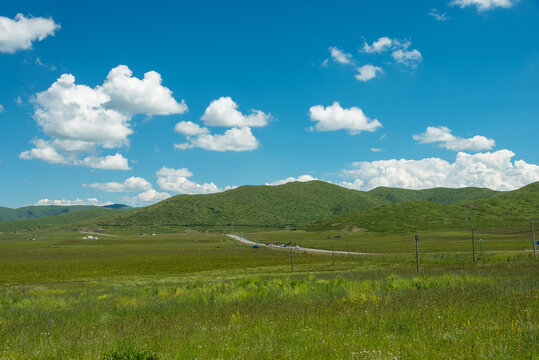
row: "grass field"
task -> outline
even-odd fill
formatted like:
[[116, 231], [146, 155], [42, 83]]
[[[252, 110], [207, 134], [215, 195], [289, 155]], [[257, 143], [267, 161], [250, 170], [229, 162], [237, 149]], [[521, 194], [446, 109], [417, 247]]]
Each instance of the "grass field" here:
[[529, 250], [531, 245], [529, 229], [481, 230], [475, 236], [485, 238], [485, 259], [472, 264], [470, 235], [464, 232], [420, 233], [421, 273], [416, 275], [412, 235], [374, 235], [360, 232], [347, 234], [339, 240], [330, 239], [337, 233], [275, 232], [248, 234], [252, 241], [293, 242], [320, 248], [343, 247], [348, 237], [351, 250], [375, 252], [374, 256], [338, 256], [334, 266], [331, 256], [293, 253], [294, 273], [291, 273], [289, 252], [240, 245], [222, 234], [202, 233], [102, 236], [97, 240], [83, 240], [80, 233], [35, 233], [35, 242], [20, 234], [0, 234], [0, 359], [311, 359], [537, 359], [539, 334], [539, 300], [538, 267]]

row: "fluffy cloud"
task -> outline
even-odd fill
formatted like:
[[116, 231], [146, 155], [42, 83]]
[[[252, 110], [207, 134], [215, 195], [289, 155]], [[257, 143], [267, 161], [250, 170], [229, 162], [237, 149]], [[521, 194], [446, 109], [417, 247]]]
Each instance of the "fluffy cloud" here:
[[296, 178], [292, 177], [289, 177], [285, 179], [278, 180], [271, 182], [266, 182], [265, 185], [271, 185], [273, 186], [280, 185], [291, 182], [306, 182], [315, 180], [319, 180], [318, 179], [313, 177], [310, 175], [301, 175]]
[[391, 55], [396, 62], [402, 64], [412, 67], [416, 67], [418, 63], [422, 61], [422, 56], [420, 52], [416, 49], [411, 50], [401, 49], [393, 51]]
[[518, 0], [451, 0], [450, 5], [454, 6], [458, 6], [462, 8], [471, 6], [475, 6], [478, 11], [483, 11], [488, 10], [499, 7], [504, 8], [509, 8], [513, 6]]
[[478, 153], [473, 155], [461, 152], [457, 154], [455, 162], [451, 163], [439, 158], [427, 158], [419, 160], [394, 159], [369, 162], [364, 161], [354, 163], [353, 168], [341, 171], [344, 177], [355, 179], [351, 182], [342, 182], [343, 186], [356, 189], [367, 190], [380, 186], [385, 186], [418, 189], [437, 187], [448, 187], [457, 188], [470, 186], [485, 187], [497, 190], [512, 190], [539, 180], [539, 165], [529, 164], [522, 160], [511, 161], [515, 154], [510, 150], [500, 150], [495, 152]]
[[95, 198], [90, 198], [85, 200], [83, 199], [68, 200], [66, 199], [57, 200], [53, 200], [45, 198], [38, 201], [34, 205], [40, 206], [57, 205], [62, 206], [81, 205], [85, 205], [102, 206], [114, 204], [111, 202], [106, 202], [104, 203]]
[[152, 185], [148, 181], [143, 178], [139, 177], [130, 177], [121, 183], [115, 182], [99, 183], [95, 183], [87, 185], [83, 185], [85, 186], [107, 192], [130, 192], [147, 191], [152, 189]]
[[127, 114], [137, 114], [142, 113], [150, 115], [159, 115], [182, 114], [188, 110], [187, 106], [183, 100], [179, 103], [172, 97], [172, 91], [162, 85], [162, 79], [160, 74], [154, 71], [146, 72], [142, 80], [132, 76], [132, 72], [126, 65], [120, 65], [110, 71], [102, 87], [103, 92], [108, 95], [110, 99], [107, 106]]
[[438, 21], [446, 21], [450, 19], [450, 17], [445, 14], [447, 13], [439, 13], [437, 9], [432, 9], [428, 14], [428, 15], [433, 17]]
[[47, 19], [40, 17], [26, 17], [22, 14], [17, 14], [14, 19], [0, 16], [0, 52], [13, 53], [19, 50], [31, 49], [33, 41], [40, 41], [44, 39], [48, 36], [53, 36], [56, 30], [60, 28], [60, 26], [54, 22], [52, 18]]
[[96, 156], [89, 156], [85, 158], [74, 163], [76, 165], [86, 166], [91, 168], [107, 170], [131, 170], [128, 164], [128, 160], [118, 153], [114, 155], [108, 155], [104, 157]]
[[267, 125], [271, 115], [258, 110], [252, 110], [251, 114], [246, 116], [237, 110], [238, 106], [232, 99], [231, 97], [223, 97], [212, 101], [205, 111], [201, 119], [206, 126], [237, 127], [262, 127]]
[[174, 146], [179, 149], [184, 150], [192, 148], [201, 148], [207, 150], [218, 151], [222, 152], [227, 151], [234, 151], [238, 152], [243, 151], [250, 151], [256, 149], [259, 145], [259, 143], [252, 133], [250, 127], [246, 127], [242, 128], [233, 128], [226, 131], [223, 135], [218, 134], [214, 135], [208, 134], [203, 134], [193, 138], [189, 138], [187, 143], [175, 144]]
[[375, 41], [370, 46], [366, 41], [363, 45], [362, 51], [368, 53], [380, 53], [385, 51], [388, 50], [394, 46], [395, 42], [396, 41], [388, 37], [380, 37], [379, 39]]
[[0, 113], [4, 111], [4, 109], [3, 105], [0, 104]]
[[133, 197], [127, 198], [125, 200], [133, 205], [138, 206], [147, 205], [161, 201], [171, 197], [170, 193], [162, 192], [158, 192], [152, 188], [137, 195]]
[[181, 121], [183, 122], [178, 122], [175, 126], [174, 130], [177, 132], [187, 136], [197, 136], [203, 134], [209, 133], [209, 129], [202, 127], [199, 125], [190, 121]]
[[336, 47], [329, 47], [329, 50], [332, 60], [338, 63], [343, 64], [351, 64], [352, 59], [352, 55], [344, 52]]
[[438, 146], [455, 151], [468, 150], [472, 151], [491, 150], [495, 145], [495, 140], [487, 138], [483, 136], [477, 135], [470, 138], [462, 138], [454, 136], [449, 128], [443, 126], [437, 127], [432, 127], [427, 127], [425, 132], [413, 136], [413, 139], [422, 143], [439, 143]]
[[378, 73], [379, 74], [382, 73], [382, 68], [380, 67], [369, 64], [367, 64], [357, 69], [359, 73], [355, 75], [356, 79], [363, 82], [368, 81], [376, 77]]
[[315, 127], [314, 128], [318, 131], [332, 131], [344, 129], [353, 135], [358, 134], [362, 131], [374, 132], [377, 128], [383, 125], [376, 119], [372, 120], [366, 116], [362, 110], [357, 107], [353, 107], [346, 109], [341, 107], [338, 102], [334, 102], [333, 105], [325, 107], [321, 105], [312, 106], [309, 110], [309, 115], [312, 121], [316, 122]]
[[[97, 155], [99, 149], [111, 149], [129, 145], [128, 137], [133, 133], [131, 121], [134, 114], [141, 113], [149, 115], [180, 113], [187, 111], [186, 105], [175, 101], [170, 90], [161, 85], [161, 76], [153, 71], [146, 73], [142, 80], [133, 77], [130, 69], [123, 64], [110, 71], [103, 85], [94, 88], [75, 83], [75, 77], [70, 74], [64, 74], [45, 91], [37, 93], [33, 101], [35, 108], [33, 117], [42, 130], [51, 140], [38, 139], [33, 141], [35, 148], [21, 153], [20, 159], [38, 159], [51, 163], [58, 163], [85, 166], [101, 169], [116, 169], [125, 170], [129, 169], [128, 162], [120, 153], [103, 157]], [[80, 155], [86, 153], [85, 157]]]
[[219, 188], [213, 183], [209, 183], [199, 184], [191, 181], [187, 178], [194, 176], [187, 168], [176, 169], [163, 167], [158, 171], [156, 172], [157, 178], [157, 182], [161, 189], [171, 191], [182, 194], [205, 194], [219, 192], [223, 190]]

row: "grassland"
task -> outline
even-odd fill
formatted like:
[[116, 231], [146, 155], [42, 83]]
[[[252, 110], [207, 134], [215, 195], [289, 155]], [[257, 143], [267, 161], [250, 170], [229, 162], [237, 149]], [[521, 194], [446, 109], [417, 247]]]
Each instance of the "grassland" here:
[[[162, 234], [147, 236], [124, 233], [117, 236], [99, 236], [99, 240], [83, 240], [80, 232], [36, 233], [36, 241], [28, 241], [23, 234], [0, 234], [0, 359], [253, 359], [479, 359], [536, 359], [539, 328], [537, 305], [539, 301], [538, 267], [529, 250], [531, 243], [529, 230], [517, 228], [490, 229], [480, 233], [491, 247], [482, 260], [472, 264], [469, 237], [461, 232], [421, 233], [421, 274], [416, 274], [411, 235], [372, 234], [357, 232], [346, 235], [352, 248], [377, 252], [375, 256], [337, 256], [335, 266], [330, 256], [293, 253], [294, 273], [287, 251], [256, 249], [238, 244], [222, 234], [202, 233]], [[248, 234], [252, 238], [330, 248], [337, 232], [288, 231]]]

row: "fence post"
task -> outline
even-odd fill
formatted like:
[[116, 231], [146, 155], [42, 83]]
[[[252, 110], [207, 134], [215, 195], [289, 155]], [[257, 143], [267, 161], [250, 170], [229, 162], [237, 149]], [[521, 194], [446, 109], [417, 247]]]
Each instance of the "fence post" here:
[[417, 234], [415, 236], [415, 242], [416, 260], [416, 268], [418, 275], [419, 273], [419, 259], [418, 244], [419, 240]]

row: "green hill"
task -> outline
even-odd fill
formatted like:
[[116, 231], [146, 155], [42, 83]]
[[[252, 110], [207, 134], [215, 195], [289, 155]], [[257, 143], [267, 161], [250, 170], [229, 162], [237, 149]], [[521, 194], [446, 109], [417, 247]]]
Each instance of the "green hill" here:
[[7, 221], [0, 222], [0, 232], [11, 232], [25, 230], [43, 230], [55, 226], [76, 223], [81, 221], [114, 215], [123, 213], [125, 211], [99, 207], [92, 207], [85, 210], [79, 210], [52, 216], [47, 216], [36, 218]]
[[385, 201], [363, 192], [348, 189], [321, 181], [313, 181], [301, 183], [297, 182], [276, 186], [245, 186], [219, 193], [203, 195], [180, 195], [172, 197], [161, 202], [132, 212], [128, 214], [111, 218], [106, 221], [102, 221], [96, 226], [105, 227], [134, 228], [151, 228], [166, 231], [180, 230], [189, 227], [229, 226], [232, 222], [237, 226], [262, 227], [303, 226], [321, 218], [333, 215], [348, 213], [378, 205]]
[[489, 198], [462, 202], [448, 205], [425, 201], [415, 201], [391, 204], [386, 204], [353, 213], [335, 216], [320, 220], [309, 226], [307, 230], [318, 231], [359, 228], [378, 232], [405, 232], [421, 230], [459, 228], [468, 227], [472, 225], [483, 227], [503, 226], [527, 223], [532, 215], [539, 216], [539, 181], [514, 191], [503, 192]]

